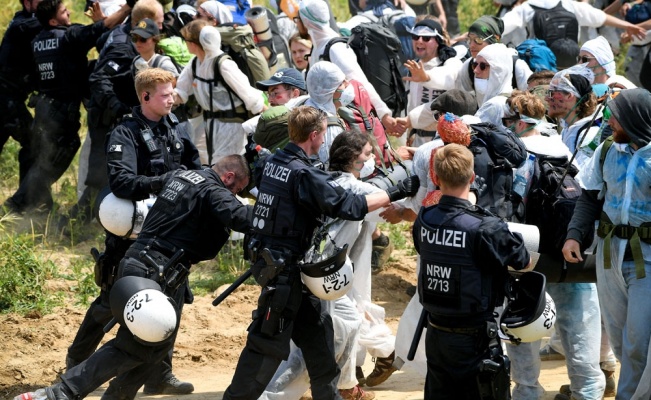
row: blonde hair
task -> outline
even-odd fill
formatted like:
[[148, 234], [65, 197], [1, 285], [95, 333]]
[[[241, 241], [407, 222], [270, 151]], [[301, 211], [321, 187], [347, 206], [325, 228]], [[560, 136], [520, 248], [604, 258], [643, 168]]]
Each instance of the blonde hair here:
[[295, 33], [295, 34], [291, 36], [288, 42], [288, 44], [291, 48], [292, 42], [296, 42], [310, 49], [313, 47], [312, 41], [309, 39], [304, 38], [299, 34], [301, 33]]
[[472, 152], [466, 147], [452, 142], [437, 150], [434, 156], [434, 171], [443, 186], [451, 188], [458, 188], [463, 187], [469, 184], [474, 172], [474, 160]]
[[513, 112], [517, 110], [518, 114], [527, 116], [536, 119], [544, 119], [546, 108], [544, 102], [537, 96], [529, 92], [526, 92], [515, 90], [508, 99], [507, 103]]
[[327, 115], [324, 111], [308, 106], [299, 106], [290, 111], [288, 118], [288, 123], [289, 139], [295, 143], [305, 143], [309, 138], [310, 133], [316, 131], [318, 132], [322, 130], [323, 122], [327, 119]]
[[202, 49], [204, 49], [200, 42], [200, 34], [202, 30], [205, 26], [211, 26], [210, 22], [202, 19], [197, 19], [192, 21], [186, 25], [181, 29], [181, 33], [185, 41], [194, 43]]
[[171, 72], [158, 68], [148, 68], [136, 74], [135, 81], [135, 87], [138, 98], [142, 93], [147, 92], [152, 93], [156, 91], [158, 84], [175, 83], [175, 77]]
[[156, 0], [138, 0], [135, 4], [131, 12], [131, 22], [134, 27], [137, 23], [146, 18], [156, 21], [156, 15], [159, 11], [163, 16], [164, 12], [163, 6]]

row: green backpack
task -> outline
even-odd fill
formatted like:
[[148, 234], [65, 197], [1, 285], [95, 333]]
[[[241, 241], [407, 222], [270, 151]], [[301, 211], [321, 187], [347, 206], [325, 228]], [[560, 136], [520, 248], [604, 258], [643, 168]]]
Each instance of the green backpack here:
[[221, 47], [224, 52], [229, 55], [232, 60], [235, 61], [239, 68], [248, 77], [250, 85], [256, 88], [256, 82], [269, 79], [271, 75], [266, 58], [256, 46], [254, 40], [253, 31], [250, 25], [235, 26], [231, 24], [224, 24], [216, 27], [220, 33], [222, 42]]
[[183, 67], [189, 63], [193, 56], [189, 51], [185, 42], [182, 38], [177, 36], [165, 38], [158, 43], [158, 48], [162, 50], [163, 54], [168, 56], [177, 64], [182, 67]]
[[[260, 116], [256, 130], [253, 135], [254, 142], [274, 153], [277, 148], [284, 148], [289, 141], [288, 130], [288, 123], [289, 109], [284, 105], [272, 107], [263, 112]], [[327, 121], [327, 126], [337, 126], [345, 130], [343, 123], [335, 116], [328, 116]]]

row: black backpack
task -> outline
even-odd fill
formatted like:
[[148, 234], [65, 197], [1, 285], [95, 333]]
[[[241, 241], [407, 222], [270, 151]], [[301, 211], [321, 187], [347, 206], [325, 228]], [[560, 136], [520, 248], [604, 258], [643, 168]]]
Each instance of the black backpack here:
[[549, 10], [531, 5], [535, 12], [533, 19], [534, 36], [545, 41], [549, 48], [557, 39], [570, 39], [578, 43], [579, 24], [575, 14], [563, 8], [561, 0], [557, 5]]
[[[566, 236], [568, 226], [573, 214], [576, 203], [581, 194], [582, 189], [574, 177], [578, 171], [573, 165], [566, 174], [568, 163], [567, 157], [552, 157], [533, 153], [536, 157], [530, 188], [527, 197], [525, 216], [525, 223], [537, 226], [540, 232], [539, 252], [558, 259], [563, 259], [562, 250]], [[590, 246], [595, 232], [590, 232], [584, 239], [582, 245], [584, 249]]]
[[474, 158], [475, 185], [478, 192], [478, 205], [490, 211], [501, 218], [510, 219], [514, 212], [511, 197], [513, 182], [513, 168], [518, 166], [525, 161], [527, 154], [524, 144], [510, 131], [504, 128], [496, 126], [490, 123], [470, 124], [473, 133], [469, 146]]
[[357, 61], [368, 80], [381, 98], [392, 111], [395, 117], [407, 108], [407, 92], [398, 68], [402, 65], [401, 60], [402, 49], [400, 40], [392, 30], [379, 23], [370, 22], [361, 24], [353, 28], [348, 39], [341, 37], [331, 39], [326, 45], [320, 59], [330, 62], [330, 49], [333, 44], [344, 42], [355, 52]]

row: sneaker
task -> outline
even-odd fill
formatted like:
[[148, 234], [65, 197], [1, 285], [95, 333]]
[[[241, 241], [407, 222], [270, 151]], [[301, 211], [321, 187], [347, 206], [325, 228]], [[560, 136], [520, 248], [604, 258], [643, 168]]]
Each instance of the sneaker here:
[[339, 393], [343, 400], [371, 400], [375, 398], [374, 392], [370, 391], [366, 391], [362, 390], [360, 386], [357, 385], [350, 389], [339, 389]]
[[562, 354], [553, 349], [549, 344], [548, 344], [541, 348], [539, 352], [540, 358], [542, 361], [559, 360], [564, 360], [565, 356]]
[[356, 368], [356, 377], [359, 386], [364, 386], [366, 381], [366, 377], [365, 376], [362, 367], [358, 366]]
[[554, 398], [554, 400], [576, 400], [572, 397], [562, 393], [558, 393]]
[[397, 368], [393, 366], [393, 362], [395, 357], [395, 351], [389, 356], [384, 358], [380, 357], [376, 358], [375, 366], [373, 372], [366, 377], [366, 386], [372, 387], [380, 384], [387, 380], [397, 369]]
[[394, 248], [388, 236], [387, 237], [383, 232], [379, 238], [372, 240], [372, 248], [371, 263], [372, 273], [375, 274], [379, 273], [384, 267], [384, 265], [389, 258]]
[[616, 381], [614, 375], [615, 371], [609, 371], [601, 369], [604, 374], [606, 379], [606, 385], [604, 395], [604, 397], [615, 397], [616, 393]]
[[178, 395], [189, 394], [194, 391], [194, 386], [189, 382], [183, 382], [181, 381], [173, 375], [171, 375], [165, 379], [155, 386], [147, 385], [144, 386], [143, 393], [148, 395], [169, 394], [174, 394]]

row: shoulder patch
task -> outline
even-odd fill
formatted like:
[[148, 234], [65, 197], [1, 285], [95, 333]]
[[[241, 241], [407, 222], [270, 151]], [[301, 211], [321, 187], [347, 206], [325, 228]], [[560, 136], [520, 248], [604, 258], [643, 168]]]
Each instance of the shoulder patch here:
[[329, 180], [328, 183], [331, 187], [335, 188], [342, 187], [338, 184], [339, 183], [333, 180]]
[[113, 144], [115, 145], [110, 145], [110, 146], [108, 150], [109, 153], [113, 152], [117, 152], [121, 153], [122, 151], [122, 145], [118, 144]]

